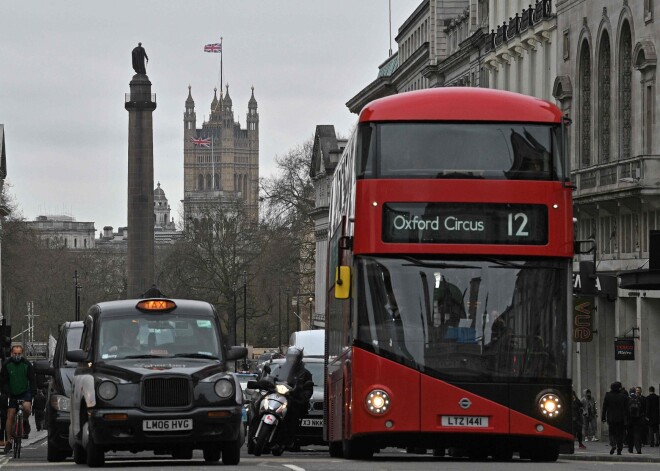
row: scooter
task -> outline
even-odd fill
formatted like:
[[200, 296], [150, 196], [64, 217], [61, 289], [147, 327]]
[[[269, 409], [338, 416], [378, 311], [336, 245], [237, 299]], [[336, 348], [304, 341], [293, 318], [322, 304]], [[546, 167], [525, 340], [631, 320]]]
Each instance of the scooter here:
[[[258, 381], [251, 381], [247, 383], [247, 387], [254, 390], [259, 395], [255, 401], [254, 407], [258, 404], [258, 426], [255, 432], [249, 434], [251, 438], [248, 444], [248, 452], [252, 452], [256, 456], [260, 456], [265, 450], [270, 449], [274, 456], [280, 456], [284, 450], [283, 444], [277, 443], [282, 435], [281, 431], [282, 423], [286, 415], [288, 406], [288, 396], [292, 388], [286, 383], [275, 384], [273, 378], [267, 377]], [[248, 419], [251, 425], [256, 421]]]

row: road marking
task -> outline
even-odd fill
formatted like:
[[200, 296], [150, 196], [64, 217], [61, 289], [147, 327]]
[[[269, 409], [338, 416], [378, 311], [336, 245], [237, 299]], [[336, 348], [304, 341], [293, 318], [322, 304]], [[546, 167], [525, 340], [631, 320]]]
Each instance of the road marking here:
[[283, 466], [288, 468], [294, 471], [305, 471], [305, 469], [301, 467], [291, 464], [284, 464]]

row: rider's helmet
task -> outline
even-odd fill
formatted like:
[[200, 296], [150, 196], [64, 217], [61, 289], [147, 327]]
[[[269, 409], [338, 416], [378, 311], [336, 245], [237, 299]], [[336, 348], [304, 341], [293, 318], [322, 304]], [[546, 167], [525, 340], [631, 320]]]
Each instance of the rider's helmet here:
[[293, 366], [297, 366], [302, 364], [304, 354], [302, 349], [296, 346], [292, 346], [287, 349], [286, 355], [286, 363], [287, 363]]

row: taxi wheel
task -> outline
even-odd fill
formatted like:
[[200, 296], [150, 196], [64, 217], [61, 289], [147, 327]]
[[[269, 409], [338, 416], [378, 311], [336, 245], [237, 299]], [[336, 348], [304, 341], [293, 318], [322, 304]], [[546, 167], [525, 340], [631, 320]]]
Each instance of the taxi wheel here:
[[179, 449], [175, 450], [172, 454], [173, 459], [181, 459], [188, 460], [192, 459], [193, 455], [193, 449], [191, 448], [188, 448], [184, 449]]
[[76, 464], [86, 464], [87, 457], [84, 448], [80, 445], [76, 444], [73, 448], [73, 459]]
[[86, 452], [87, 456], [87, 463], [88, 467], [102, 467], [105, 461], [105, 457], [103, 448], [93, 442], [91, 435], [89, 436]]
[[242, 445], [239, 437], [236, 441], [232, 442], [225, 443], [222, 450], [222, 463], [225, 465], [238, 465], [240, 461], [240, 453]]
[[217, 447], [207, 447], [203, 449], [203, 457], [206, 462], [216, 462], [220, 460], [221, 453], [221, 449], [220, 448], [216, 446]]

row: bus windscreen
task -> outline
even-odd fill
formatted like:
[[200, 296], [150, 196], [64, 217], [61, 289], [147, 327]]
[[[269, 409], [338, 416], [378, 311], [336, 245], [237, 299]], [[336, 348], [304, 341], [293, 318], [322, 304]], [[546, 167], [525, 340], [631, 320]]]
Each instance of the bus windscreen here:
[[478, 123], [397, 122], [387, 123], [365, 124], [360, 129], [360, 140], [357, 173], [358, 178], [444, 178], [467, 179], [549, 180], [560, 180], [562, 172], [559, 140], [560, 126], [556, 125], [496, 123]]

